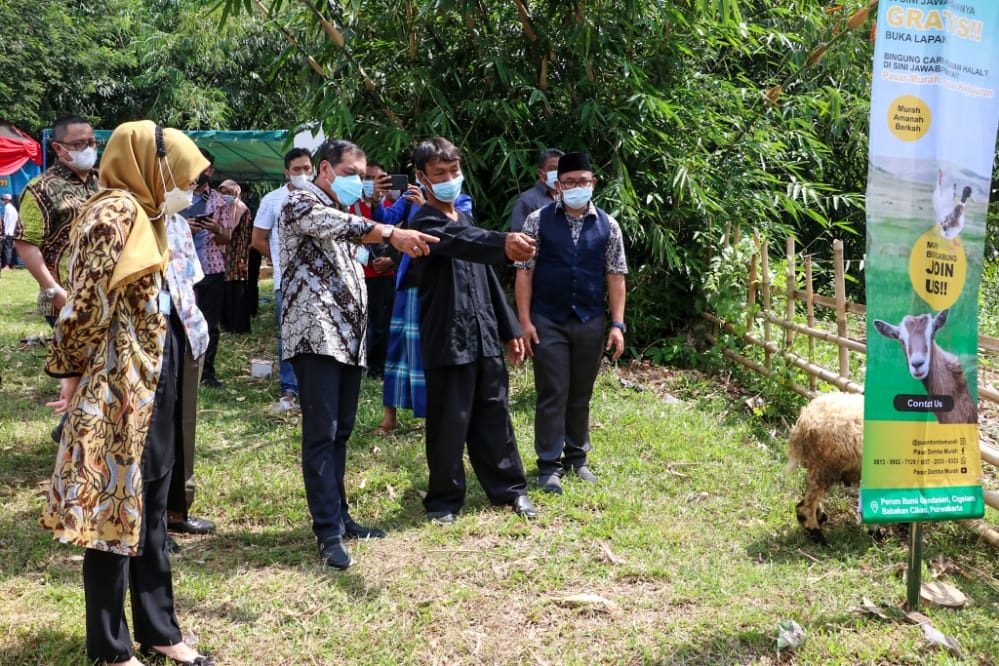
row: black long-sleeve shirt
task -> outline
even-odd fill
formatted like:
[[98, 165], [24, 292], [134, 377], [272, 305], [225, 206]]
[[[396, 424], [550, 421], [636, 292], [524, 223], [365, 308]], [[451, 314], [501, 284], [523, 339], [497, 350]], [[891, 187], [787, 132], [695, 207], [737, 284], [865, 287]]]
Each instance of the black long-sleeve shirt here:
[[509, 263], [505, 253], [505, 233], [480, 229], [466, 213], [458, 210], [458, 222], [452, 221], [442, 212], [425, 204], [410, 221], [411, 227], [439, 238], [440, 242], [432, 245], [428, 256], [414, 260], [411, 269], [417, 270], [419, 283], [420, 333], [423, 364], [426, 369], [470, 363], [482, 357], [502, 356], [505, 350], [505, 342], [522, 335], [518, 320], [506, 299], [498, 279], [489, 264]]

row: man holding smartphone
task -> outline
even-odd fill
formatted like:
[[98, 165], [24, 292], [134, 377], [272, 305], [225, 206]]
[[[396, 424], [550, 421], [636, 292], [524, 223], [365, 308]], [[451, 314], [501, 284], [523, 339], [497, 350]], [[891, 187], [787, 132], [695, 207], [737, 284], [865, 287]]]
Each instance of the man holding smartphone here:
[[[224, 282], [225, 274], [224, 246], [229, 242], [232, 223], [231, 207], [222, 194], [210, 186], [209, 182], [215, 171], [212, 165], [199, 176], [194, 193], [194, 204], [180, 213], [187, 219], [193, 234], [198, 257], [205, 277], [195, 287], [197, 304], [207, 320], [209, 328], [209, 343], [202, 370], [201, 384], [213, 388], [222, 388], [216, 374], [215, 362], [220, 332], [220, 322], [224, 302], [225, 286]], [[202, 155], [214, 165], [214, 156], [207, 150], [201, 149]]]
[[[362, 245], [358, 252], [358, 259], [363, 268], [368, 302], [367, 334], [367, 375], [379, 379], [383, 378], [388, 345], [389, 328], [394, 299], [396, 268], [399, 254], [388, 242]], [[392, 181], [380, 164], [368, 162], [362, 185], [362, 199], [351, 207], [351, 212], [368, 219], [374, 218], [374, 210], [386, 206], [385, 191]]]

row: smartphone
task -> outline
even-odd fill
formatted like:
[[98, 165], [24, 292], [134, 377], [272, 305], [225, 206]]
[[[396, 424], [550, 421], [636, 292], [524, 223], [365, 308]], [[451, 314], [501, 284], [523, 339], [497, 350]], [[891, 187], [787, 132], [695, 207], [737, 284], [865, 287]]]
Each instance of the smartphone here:
[[405, 174], [391, 174], [390, 177], [391, 181], [389, 189], [392, 190], [397, 190], [403, 194], [408, 188], [408, 176]]

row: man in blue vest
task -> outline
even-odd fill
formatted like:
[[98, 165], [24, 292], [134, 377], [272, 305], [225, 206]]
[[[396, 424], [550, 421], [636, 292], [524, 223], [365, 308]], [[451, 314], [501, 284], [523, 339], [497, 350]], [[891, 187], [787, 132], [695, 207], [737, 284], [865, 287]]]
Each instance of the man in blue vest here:
[[[558, 159], [556, 201], [527, 216], [522, 232], [536, 240], [535, 258], [517, 264], [515, 295], [519, 319], [527, 342], [526, 351], [533, 361], [536, 390], [535, 440], [540, 488], [549, 493], [562, 494], [561, 477], [571, 473], [588, 482], [596, 482], [596, 476], [586, 467], [589, 448], [589, 405], [600, 364], [602, 349], [611, 350], [611, 359], [619, 358], [624, 348], [625, 277], [627, 270], [621, 231], [617, 221], [591, 202], [596, 181], [586, 153], [569, 153]], [[604, 344], [605, 312], [609, 305], [610, 323]]]

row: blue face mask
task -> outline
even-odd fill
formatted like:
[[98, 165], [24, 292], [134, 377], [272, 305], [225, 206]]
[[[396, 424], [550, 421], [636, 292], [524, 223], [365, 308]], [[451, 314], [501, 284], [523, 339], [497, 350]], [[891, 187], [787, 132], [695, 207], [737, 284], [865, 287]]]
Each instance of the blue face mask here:
[[348, 176], [336, 176], [331, 184], [331, 188], [341, 205], [350, 206], [358, 201], [363, 190], [363, 185], [361, 177], [357, 174]]
[[436, 199], [442, 202], [448, 203], [455, 201], [460, 194], [464, 176], [460, 175], [453, 179], [431, 185], [431, 189]]
[[558, 173], [557, 171], [547, 171], [545, 183], [548, 189], [554, 191], [556, 188], [556, 184]]
[[374, 180], [363, 180], [363, 192], [364, 196], [368, 198], [372, 198], [374, 194], [375, 184]]
[[584, 207], [590, 202], [593, 191], [591, 187], [576, 187], [567, 190], [563, 190], [562, 195], [563, 202], [568, 208], [575, 209], [580, 209]]

